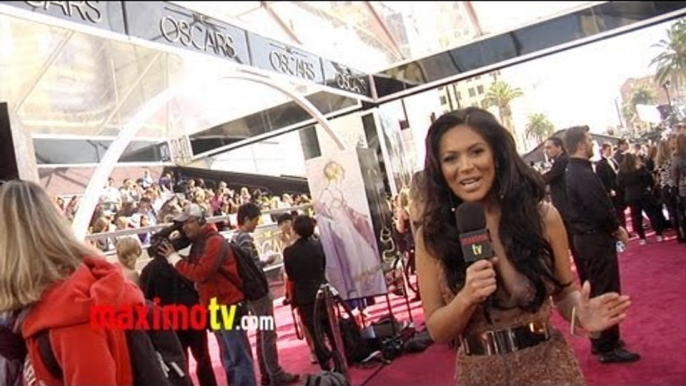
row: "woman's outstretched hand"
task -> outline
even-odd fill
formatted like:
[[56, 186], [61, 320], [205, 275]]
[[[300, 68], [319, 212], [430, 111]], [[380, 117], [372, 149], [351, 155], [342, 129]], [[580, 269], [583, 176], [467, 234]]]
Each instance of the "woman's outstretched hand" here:
[[587, 280], [583, 285], [580, 294], [580, 298], [577, 313], [578, 320], [582, 328], [590, 332], [601, 332], [619, 323], [626, 318], [626, 312], [631, 304], [629, 296], [623, 295], [613, 292], [590, 298], [591, 288], [590, 284]]

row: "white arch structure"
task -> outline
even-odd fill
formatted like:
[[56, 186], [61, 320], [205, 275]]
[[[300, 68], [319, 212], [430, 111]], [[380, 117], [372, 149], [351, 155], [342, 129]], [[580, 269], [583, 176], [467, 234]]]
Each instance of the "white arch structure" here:
[[332, 139], [337, 145], [340, 150], [345, 150], [344, 142], [340, 139], [329, 125], [325, 116], [310, 102], [302, 96], [297, 94], [275, 79], [259, 77], [248, 73], [236, 73], [222, 76], [216, 79], [208, 79], [201, 82], [193, 81], [183, 82], [167, 89], [156, 96], [139, 110], [127, 125], [123, 127], [116, 138], [108, 149], [90, 181], [82, 199], [72, 225], [72, 229], [79, 240], [85, 240], [92, 215], [107, 180], [125, 149], [134, 138], [145, 123], [163, 106], [182, 91], [192, 87], [202, 87], [215, 85], [219, 82], [238, 79], [250, 81], [267, 86], [291, 98], [302, 108], [310, 114]]

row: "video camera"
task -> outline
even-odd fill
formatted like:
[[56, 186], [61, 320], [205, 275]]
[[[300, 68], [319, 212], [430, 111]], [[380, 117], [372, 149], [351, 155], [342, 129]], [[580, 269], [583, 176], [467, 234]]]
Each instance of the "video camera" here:
[[[181, 222], [174, 222], [173, 224], [161, 230], [152, 236], [150, 245], [147, 250], [149, 257], [154, 258], [161, 255], [158, 248], [166, 241], [170, 243], [174, 248], [177, 251], [184, 249], [191, 244], [191, 240], [187, 238], [182, 229], [183, 223]], [[171, 237], [177, 231], [179, 232], [179, 236], [172, 239]]]

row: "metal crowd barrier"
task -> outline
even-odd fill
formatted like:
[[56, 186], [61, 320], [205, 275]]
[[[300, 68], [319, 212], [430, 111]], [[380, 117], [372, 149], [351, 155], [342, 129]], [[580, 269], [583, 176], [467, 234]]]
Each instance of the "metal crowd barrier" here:
[[[282, 254], [283, 250], [280, 239], [281, 232], [276, 223], [262, 224], [257, 227], [253, 235], [260, 256], [264, 256], [271, 253], [275, 253], [281, 256], [279, 260], [263, 269], [266, 274], [273, 279], [279, 276], [277, 270], [279, 271], [283, 269]], [[86, 235], [86, 241], [95, 241], [109, 238], [113, 240], [126, 236], [135, 236], [145, 233], [154, 233], [171, 225], [170, 223], [153, 226], [122, 230], [111, 232]], [[295, 207], [272, 210], [262, 212], [262, 216], [275, 215], [294, 211], [301, 212], [312, 207], [312, 205], [304, 205]], [[141, 270], [151, 259], [147, 254], [148, 244], [141, 245], [143, 254], [137, 262], [137, 270]], [[229, 215], [225, 216], [215, 216], [206, 218], [208, 223], [216, 223], [228, 220], [232, 221], [235, 215]], [[109, 261], [116, 262], [116, 251], [112, 250], [104, 252]], [[230, 240], [235, 231], [225, 231], [220, 232], [226, 239]], [[273, 284], [274, 280], [270, 280], [270, 285]]]
[[[120, 230], [111, 232], [92, 234], [86, 236], [87, 241], [104, 239], [107, 238], [115, 238], [130, 235], [137, 235], [143, 233], [154, 233], [173, 224], [167, 223], [148, 227]], [[301, 211], [312, 207], [312, 205], [305, 205], [301, 206], [271, 210], [262, 212], [262, 215], [268, 215], [285, 213], [286, 212]], [[227, 215], [225, 216], [215, 216], [206, 218], [208, 223], [217, 223], [232, 219], [233, 215]], [[257, 227], [256, 231], [261, 229], [270, 227], [276, 224], [264, 224]]]
[[324, 300], [325, 309], [330, 327], [333, 334], [334, 342], [329, 342], [332, 346], [333, 352], [337, 366], [336, 371], [340, 372], [345, 378], [348, 384], [352, 386], [352, 383], [346, 358], [346, 353], [340, 329], [340, 315], [338, 311], [337, 299], [338, 299], [336, 290], [331, 284], [327, 283], [321, 285], [317, 295], [318, 299], [321, 296]]

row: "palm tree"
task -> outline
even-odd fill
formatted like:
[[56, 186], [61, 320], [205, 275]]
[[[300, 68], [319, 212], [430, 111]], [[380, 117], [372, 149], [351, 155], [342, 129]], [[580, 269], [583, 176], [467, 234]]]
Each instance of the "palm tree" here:
[[656, 99], [654, 91], [645, 86], [641, 86], [633, 90], [629, 101], [624, 103], [622, 107], [622, 114], [628, 127], [633, 129], [638, 124], [641, 122], [636, 109], [636, 106], [640, 104], [653, 104]]
[[543, 142], [543, 140], [551, 136], [554, 132], [555, 128], [552, 122], [547, 118], [545, 114], [539, 113], [534, 113], [528, 117], [528, 122], [526, 126], [526, 130], [525, 134], [526, 138], [531, 138], [535, 139], [539, 143]]
[[634, 109], [635, 110], [636, 105], [641, 104], [651, 104], [655, 102], [655, 95], [654, 91], [650, 89], [645, 86], [640, 86], [640, 87], [632, 91], [630, 102]]
[[486, 107], [497, 106], [501, 122], [514, 136], [514, 128], [512, 122], [512, 112], [510, 106], [510, 102], [516, 98], [523, 96], [523, 92], [518, 88], [513, 88], [507, 83], [503, 81], [495, 81], [490, 87], [485, 96], [484, 101]]
[[662, 52], [651, 61], [650, 65], [657, 65], [657, 69], [655, 79], [659, 85], [664, 85], [667, 81], [671, 80], [678, 86], [682, 81], [686, 79], [686, 20], [682, 19], [675, 23], [667, 32], [667, 39], [660, 40], [654, 47], [662, 48]]

